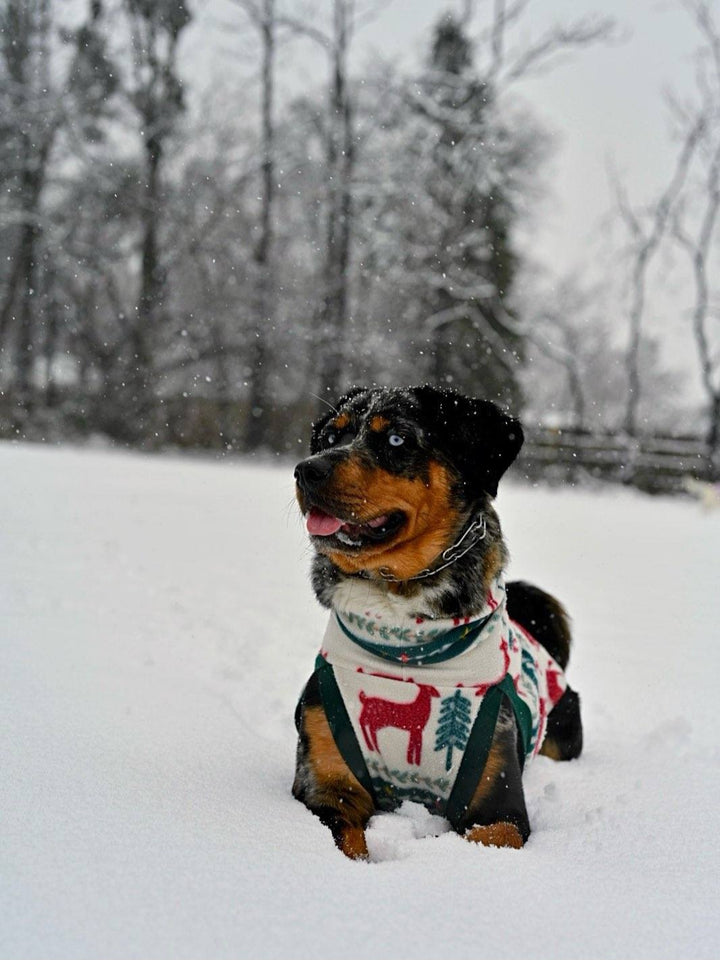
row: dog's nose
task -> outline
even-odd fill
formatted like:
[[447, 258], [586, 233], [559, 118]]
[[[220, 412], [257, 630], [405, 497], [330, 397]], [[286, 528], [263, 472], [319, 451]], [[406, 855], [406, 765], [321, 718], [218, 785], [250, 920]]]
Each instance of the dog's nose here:
[[315, 489], [328, 479], [333, 469], [333, 463], [328, 459], [321, 457], [311, 457], [298, 464], [294, 473], [295, 479], [300, 488], [306, 491], [310, 491]]

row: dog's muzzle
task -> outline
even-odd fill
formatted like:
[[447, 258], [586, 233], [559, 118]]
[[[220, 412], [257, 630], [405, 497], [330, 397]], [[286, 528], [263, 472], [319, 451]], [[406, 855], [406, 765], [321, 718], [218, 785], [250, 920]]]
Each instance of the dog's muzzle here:
[[301, 462], [295, 467], [294, 475], [297, 485], [303, 493], [310, 495], [319, 491], [330, 478], [340, 458], [325, 454], [318, 454]]

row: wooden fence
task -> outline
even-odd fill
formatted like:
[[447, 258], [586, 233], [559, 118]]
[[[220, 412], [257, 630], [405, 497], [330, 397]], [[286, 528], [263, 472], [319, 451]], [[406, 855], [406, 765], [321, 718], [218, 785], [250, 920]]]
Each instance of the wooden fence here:
[[636, 437], [592, 434], [572, 429], [535, 428], [526, 431], [526, 441], [521, 452], [516, 469], [529, 479], [563, 483], [581, 482], [589, 478], [634, 486], [652, 493], [681, 492], [689, 478], [707, 482], [720, 481], [720, 472], [703, 440], [696, 437]]

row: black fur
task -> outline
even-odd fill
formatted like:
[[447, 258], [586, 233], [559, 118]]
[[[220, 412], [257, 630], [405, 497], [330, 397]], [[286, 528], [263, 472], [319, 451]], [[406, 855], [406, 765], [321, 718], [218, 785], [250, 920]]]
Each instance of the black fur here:
[[550, 748], [554, 748], [553, 759], [560, 760], [569, 760], [577, 758], [581, 754], [583, 745], [583, 731], [580, 710], [580, 699], [576, 691], [568, 687], [549, 715], [545, 743], [545, 753], [549, 752]]
[[[335, 408], [327, 411], [312, 427], [310, 450], [315, 455], [328, 448], [323, 441], [323, 431], [339, 412], [347, 413], [356, 424], [374, 415], [391, 418], [398, 427], [407, 427], [416, 436], [417, 446], [413, 449], [421, 455], [403, 465], [408, 469], [421, 469], [423, 450], [442, 458], [457, 471], [466, 497], [471, 500], [480, 498], [485, 494], [496, 497], [499, 479], [516, 458], [524, 439], [521, 424], [515, 419], [506, 415], [491, 401], [467, 397], [454, 391], [425, 385], [401, 389], [378, 388], [364, 389], [355, 387], [340, 398]], [[389, 461], [382, 466], [402, 472], [402, 467]]]
[[485, 494], [496, 497], [499, 480], [518, 455], [524, 439], [522, 428], [518, 421], [504, 414], [495, 404], [486, 400], [466, 397], [452, 391], [426, 386], [412, 389], [420, 405], [421, 422], [426, 423], [426, 442], [437, 453], [441, 453], [452, 467], [458, 471], [466, 490], [466, 495], [472, 498]]
[[523, 626], [544, 647], [563, 669], [567, 667], [570, 653], [571, 635], [566, 611], [556, 599], [544, 591], [523, 581], [514, 581], [507, 584], [507, 608], [509, 617]]

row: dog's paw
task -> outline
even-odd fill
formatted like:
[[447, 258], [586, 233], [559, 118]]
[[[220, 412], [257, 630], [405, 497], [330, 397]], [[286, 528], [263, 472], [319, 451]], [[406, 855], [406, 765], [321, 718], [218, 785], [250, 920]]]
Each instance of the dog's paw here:
[[507, 847], [518, 849], [523, 848], [524, 842], [519, 830], [514, 824], [505, 821], [501, 821], [496, 823], [487, 825], [477, 825], [467, 830], [463, 837], [468, 841], [494, 847]]
[[367, 846], [365, 830], [361, 827], [352, 827], [348, 826], [342, 829], [341, 834], [337, 837], [336, 842], [339, 848], [349, 859], [358, 860], [366, 860], [370, 859]]

